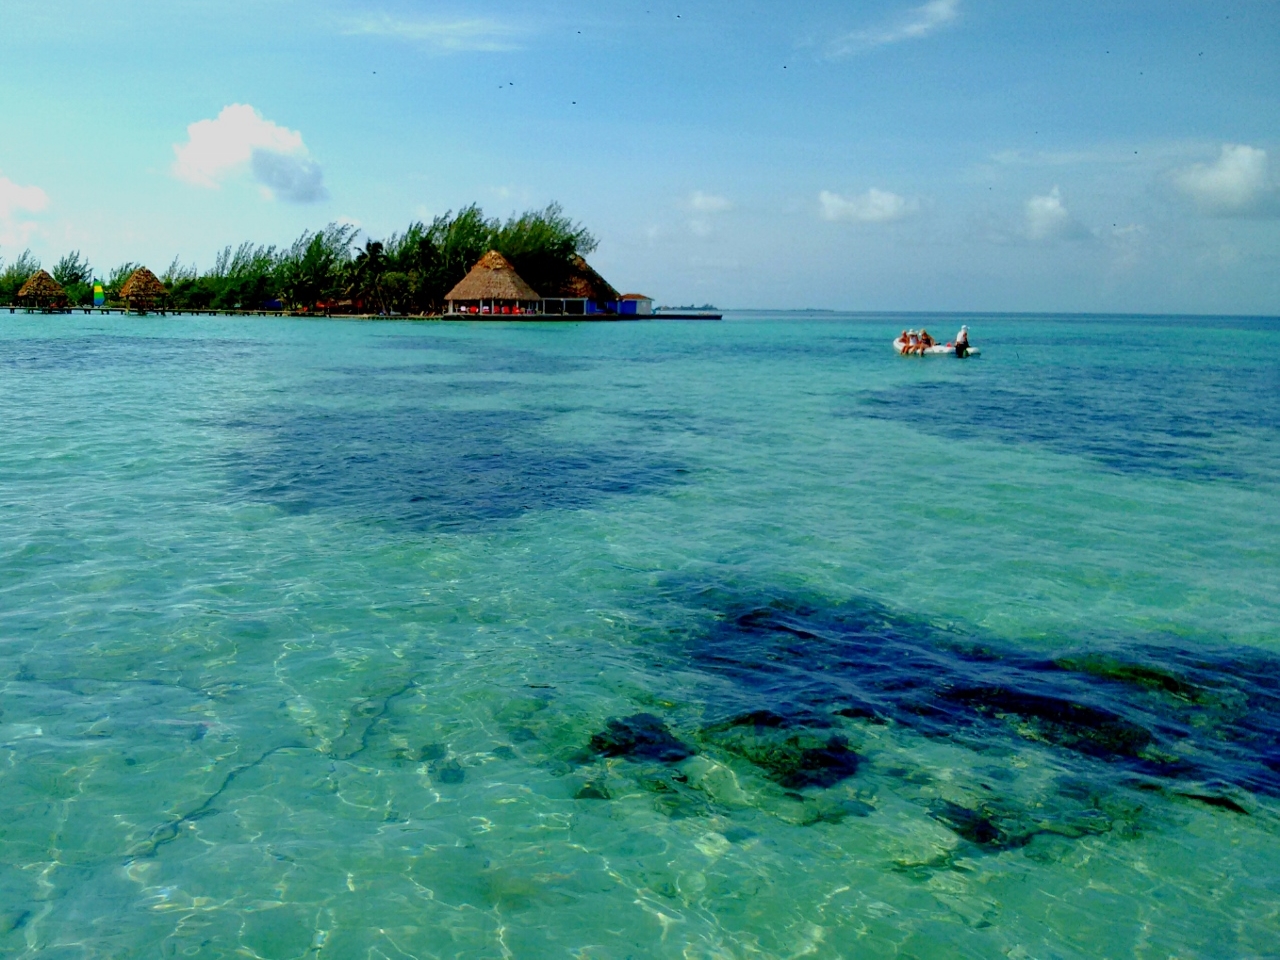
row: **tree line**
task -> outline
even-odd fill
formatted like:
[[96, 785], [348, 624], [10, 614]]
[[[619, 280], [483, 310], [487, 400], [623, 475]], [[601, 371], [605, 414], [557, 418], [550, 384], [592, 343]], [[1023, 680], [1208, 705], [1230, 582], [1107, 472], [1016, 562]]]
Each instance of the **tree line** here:
[[[568, 218], [558, 204], [502, 219], [486, 217], [476, 203], [426, 222], [413, 222], [403, 232], [357, 245], [358, 227], [334, 222], [319, 231], [306, 231], [286, 248], [248, 242], [224, 248], [204, 272], [175, 258], [159, 278], [168, 290], [167, 306], [172, 311], [218, 309], [362, 310], [381, 313], [432, 314], [442, 311], [445, 295], [490, 248], [500, 251], [535, 290], [550, 289], [570, 273], [574, 258], [596, 250], [597, 241], [586, 228]], [[49, 272], [66, 290], [71, 305], [92, 305], [94, 280], [102, 283], [108, 304], [119, 302], [119, 289], [140, 264], [128, 261], [99, 276], [77, 250], [63, 256]], [[6, 265], [0, 260], [0, 304], [13, 305], [22, 286], [42, 265], [28, 250]]]

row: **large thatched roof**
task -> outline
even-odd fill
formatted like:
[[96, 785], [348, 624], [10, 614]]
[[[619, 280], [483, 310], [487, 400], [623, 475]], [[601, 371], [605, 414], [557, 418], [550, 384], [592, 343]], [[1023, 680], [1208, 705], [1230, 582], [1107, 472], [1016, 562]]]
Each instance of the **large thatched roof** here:
[[583, 298], [601, 303], [616, 302], [619, 298], [618, 292], [580, 256], [576, 255], [572, 259], [569, 270], [555, 282], [548, 285], [549, 289], [544, 291], [544, 297], [552, 299], [566, 299]]
[[28, 279], [17, 294], [18, 300], [42, 306], [49, 306], [66, 301], [67, 297], [64, 289], [50, 274], [43, 270], [39, 270]]
[[143, 266], [134, 271], [121, 287], [119, 295], [121, 299], [131, 303], [135, 302], [154, 302], [167, 296], [168, 292], [164, 286], [150, 270]]
[[444, 298], [448, 301], [536, 301], [542, 298], [519, 275], [509, 261], [496, 251], [492, 249], [482, 257], [470, 271]]

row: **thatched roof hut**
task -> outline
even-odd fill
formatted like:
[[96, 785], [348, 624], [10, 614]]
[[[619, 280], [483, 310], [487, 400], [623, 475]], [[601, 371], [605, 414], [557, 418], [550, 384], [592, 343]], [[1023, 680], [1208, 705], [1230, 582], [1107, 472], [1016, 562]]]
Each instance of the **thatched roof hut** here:
[[68, 298], [64, 289], [47, 271], [39, 270], [26, 281], [17, 294], [20, 305], [45, 310], [55, 309], [65, 307]]
[[495, 250], [490, 250], [474, 265], [466, 276], [444, 297], [449, 304], [460, 303], [535, 303], [542, 298], [522, 279], [508, 260]]
[[550, 299], [584, 299], [601, 305], [617, 302], [620, 298], [619, 293], [579, 255], [574, 255], [567, 270], [542, 293], [544, 297]]
[[154, 274], [145, 267], [140, 267], [125, 281], [120, 290], [119, 296], [127, 305], [130, 310], [146, 312], [162, 304], [169, 292]]

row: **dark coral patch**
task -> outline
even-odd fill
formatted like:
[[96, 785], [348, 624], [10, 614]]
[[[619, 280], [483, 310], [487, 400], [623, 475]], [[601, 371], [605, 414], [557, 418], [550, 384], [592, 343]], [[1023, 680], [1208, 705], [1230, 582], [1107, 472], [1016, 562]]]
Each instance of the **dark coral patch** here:
[[794, 716], [785, 716], [770, 710], [756, 710], [735, 716], [704, 728], [703, 735], [707, 741], [760, 767], [769, 777], [788, 789], [830, 786], [856, 774], [860, 757], [849, 747], [847, 739], [841, 735], [815, 731], [832, 725], [829, 719], [804, 713]]
[[1249, 816], [1249, 811], [1230, 797], [1214, 794], [1192, 793], [1180, 793], [1176, 795], [1213, 807], [1223, 809], [1239, 814]]
[[595, 753], [610, 757], [619, 756], [637, 760], [654, 760], [665, 763], [677, 762], [692, 756], [695, 752], [693, 748], [674, 737], [661, 719], [649, 713], [640, 713], [624, 718], [609, 718], [604, 730], [592, 736], [590, 746]]
[[929, 812], [932, 817], [969, 842], [991, 851], [1020, 849], [1039, 836], [1053, 836], [1071, 839], [1108, 833], [1120, 827], [1128, 829], [1140, 810], [1110, 804], [1111, 809], [1104, 809], [1098, 796], [1074, 798], [1077, 802], [1047, 810], [1028, 811], [998, 800], [967, 806], [946, 800], [937, 800], [930, 805]]
[[1167, 670], [1141, 663], [1128, 663], [1113, 657], [1095, 654], [1082, 656], [1061, 658], [1055, 661], [1055, 665], [1064, 670], [1083, 673], [1114, 681], [1160, 692], [1190, 703], [1207, 703], [1213, 700], [1210, 692]]
[[783, 786], [792, 788], [815, 787], [829, 787], [857, 773], [860, 758], [849, 746], [847, 739], [839, 735], [832, 735], [823, 742], [814, 743], [804, 735], [788, 737], [780, 749], [772, 750], [762, 764]]
[[969, 842], [988, 848], [1009, 849], [1025, 845], [1031, 839], [1028, 835], [1009, 831], [991, 811], [982, 809], [972, 809], [947, 801], [940, 801], [932, 806], [931, 815]]
[[790, 729], [800, 727], [829, 727], [833, 724], [825, 715], [811, 711], [800, 711], [786, 715], [767, 709], [760, 709], [738, 714], [718, 723], [710, 725], [707, 730], [713, 732], [726, 731], [736, 727], [750, 727], [758, 729]]
[[[963, 630], [897, 614], [874, 602], [855, 600], [838, 606], [788, 597], [757, 600], [703, 584], [692, 591], [692, 606], [709, 611], [703, 627], [673, 640], [691, 663], [717, 678], [716, 693], [733, 717], [706, 730], [707, 740], [774, 770], [775, 777], [794, 782], [783, 759], [828, 742], [815, 716], [896, 724], [983, 750], [1010, 739], [1035, 742], [1084, 763], [1097, 761], [1162, 781], [1220, 782], [1271, 795], [1280, 795], [1280, 659], [1259, 650], [1235, 647], [1139, 643], [1045, 657]], [[809, 738], [802, 747], [786, 742], [792, 734]]]
[[449, 758], [432, 762], [429, 767], [429, 773], [435, 780], [443, 784], [461, 784], [465, 779], [465, 771], [456, 759]]
[[468, 531], [520, 517], [530, 510], [579, 509], [613, 496], [652, 492], [674, 485], [676, 464], [634, 446], [551, 445], [540, 434], [549, 416], [525, 411], [457, 410], [420, 401], [400, 408], [377, 411], [302, 408], [260, 412], [245, 432], [258, 435], [243, 451], [229, 457], [226, 464], [236, 490], [243, 496], [272, 503], [294, 515], [329, 509], [351, 510], [364, 517], [424, 530]]
[[1075, 702], [1057, 697], [996, 687], [968, 687], [945, 691], [944, 698], [969, 705], [978, 712], [1017, 717], [1030, 725], [1033, 734], [1039, 739], [1098, 757], [1140, 757], [1153, 738], [1150, 731], [1112, 711]]

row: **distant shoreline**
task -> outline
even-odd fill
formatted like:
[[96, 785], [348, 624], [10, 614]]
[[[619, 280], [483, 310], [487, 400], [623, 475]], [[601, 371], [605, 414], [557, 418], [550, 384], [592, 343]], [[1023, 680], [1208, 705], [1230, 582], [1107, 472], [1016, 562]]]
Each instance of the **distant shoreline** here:
[[723, 312], [693, 312], [638, 314], [596, 314], [592, 315], [540, 314], [526, 316], [494, 314], [411, 314], [333, 313], [310, 311], [223, 309], [212, 310], [171, 310], [131, 311], [123, 307], [75, 307], [51, 310], [18, 306], [0, 307], [13, 315], [65, 316], [69, 315], [155, 317], [247, 317], [301, 319], [416, 321], [437, 321], [479, 323], [518, 323], [543, 322], [604, 323], [671, 320], [693, 320], [718, 321], [723, 319]]
[[120, 315], [166, 317], [192, 316], [259, 317], [268, 318], [411, 321], [441, 321], [478, 323], [499, 322], [574, 322], [603, 323], [663, 320], [723, 320], [727, 314], [741, 317], [762, 316], [779, 316], [799, 318], [879, 320], [921, 318], [939, 318], [1005, 320], [1075, 320], [1084, 321], [1126, 319], [1138, 321], [1225, 320], [1280, 321], [1280, 314], [1047, 312], [1021, 311], [883, 311], [798, 308], [723, 308], [711, 313], [690, 312], [668, 313], [656, 312], [650, 315], [538, 315], [522, 319], [497, 315], [466, 316], [441, 314], [358, 314], [273, 310], [247, 310], [239, 309], [150, 311], [146, 313], [131, 312], [122, 307], [75, 307], [58, 310], [45, 310], [15, 306], [0, 306], [0, 313], [51, 316], [76, 314], [91, 315]]

